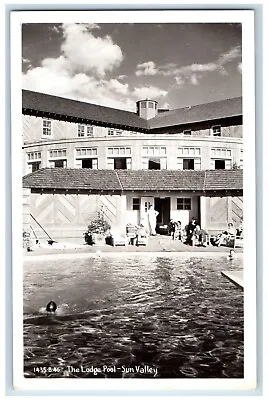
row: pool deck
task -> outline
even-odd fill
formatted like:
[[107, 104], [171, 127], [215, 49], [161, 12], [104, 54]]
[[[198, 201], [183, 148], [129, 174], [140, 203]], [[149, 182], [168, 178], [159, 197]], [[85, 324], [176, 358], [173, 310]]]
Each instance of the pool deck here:
[[[180, 253], [193, 253], [204, 254], [204, 256], [209, 253], [209, 254], [228, 255], [230, 251], [230, 247], [223, 246], [219, 247], [210, 245], [206, 247], [196, 246], [193, 247], [176, 240], [175, 241], [169, 236], [157, 235], [149, 238], [148, 245], [146, 246], [142, 245], [138, 246], [133, 245], [121, 246], [116, 246], [114, 247], [110, 245], [97, 246], [95, 245], [91, 246], [82, 242], [78, 243], [59, 242], [52, 245], [47, 244], [47, 242], [43, 242], [40, 246], [35, 246], [33, 250], [29, 252], [25, 251], [24, 256], [25, 259], [29, 259], [36, 256], [57, 255], [75, 255], [84, 254], [117, 253], [161, 253], [173, 252]], [[243, 254], [243, 248], [236, 248], [235, 251], [236, 255], [241, 257]]]
[[243, 289], [244, 287], [243, 274], [243, 270], [238, 270], [240, 271], [222, 271], [221, 274], [225, 277], [227, 278], [233, 283], [239, 287]]

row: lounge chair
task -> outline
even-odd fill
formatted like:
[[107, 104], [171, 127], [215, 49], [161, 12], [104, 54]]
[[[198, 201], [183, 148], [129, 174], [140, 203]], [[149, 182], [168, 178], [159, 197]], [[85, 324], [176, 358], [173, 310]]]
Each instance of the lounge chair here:
[[114, 247], [117, 246], [121, 245], [124, 246], [127, 244], [128, 240], [126, 236], [126, 234], [121, 231], [117, 230], [111, 230], [110, 234], [111, 242], [111, 243]]

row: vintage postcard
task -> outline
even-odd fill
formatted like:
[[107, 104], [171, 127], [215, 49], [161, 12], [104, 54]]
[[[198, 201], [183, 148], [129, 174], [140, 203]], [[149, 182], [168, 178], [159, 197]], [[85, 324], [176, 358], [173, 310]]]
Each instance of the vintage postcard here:
[[254, 11], [184, 11], [137, 11], [11, 12], [11, 54], [13, 241], [22, 245], [13, 247], [14, 388], [33, 390], [167, 390], [253, 390], [256, 386], [256, 303], [255, 184]]

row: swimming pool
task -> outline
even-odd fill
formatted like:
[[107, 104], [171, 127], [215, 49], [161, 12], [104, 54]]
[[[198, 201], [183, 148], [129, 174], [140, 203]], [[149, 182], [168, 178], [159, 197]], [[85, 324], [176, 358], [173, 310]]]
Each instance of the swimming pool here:
[[[243, 292], [221, 276], [221, 269], [236, 270], [241, 267], [242, 260], [229, 261], [220, 257], [187, 257], [173, 253], [160, 255], [146, 253], [133, 255], [124, 254], [93, 256], [85, 258], [56, 259], [41, 261], [26, 261], [24, 267], [24, 377], [116, 378], [243, 378]], [[59, 307], [55, 316], [47, 316], [43, 309], [50, 300], [55, 300]]]

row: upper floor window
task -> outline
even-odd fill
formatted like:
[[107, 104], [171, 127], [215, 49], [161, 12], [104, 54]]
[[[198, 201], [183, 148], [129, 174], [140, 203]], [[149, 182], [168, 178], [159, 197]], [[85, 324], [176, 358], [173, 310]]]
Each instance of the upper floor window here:
[[52, 121], [49, 119], [47, 119], [43, 118], [43, 122], [42, 131], [43, 136], [51, 136], [52, 132]]
[[42, 160], [41, 159], [41, 152], [30, 152], [32, 153], [27, 153], [28, 161]]
[[76, 151], [76, 157], [93, 157], [97, 155], [97, 148], [77, 148]]
[[142, 108], [146, 108], [146, 102], [144, 101], [140, 103], [140, 107]]
[[178, 155], [181, 156], [200, 156], [201, 154], [201, 148], [199, 147], [193, 147], [195, 148], [189, 147], [179, 147], [178, 150]]
[[156, 146], [144, 146], [143, 145], [142, 150], [143, 155], [166, 155], [166, 147]]
[[107, 154], [110, 155], [115, 156], [130, 155], [131, 153], [131, 148], [127, 147], [109, 147], [107, 150]]
[[183, 133], [185, 135], [191, 135], [192, 133], [192, 132], [189, 128], [188, 130], [184, 130]]
[[211, 127], [211, 131], [213, 136], [221, 136], [221, 127], [220, 125], [216, 125]]
[[84, 136], [88, 137], [93, 136], [93, 126], [89, 125], [84, 125], [78, 124], [78, 137], [86, 137]]
[[66, 158], [66, 149], [56, 149], [54, 150], [49, 150], [49, 157], [50, 159], [61, 158]]
[[212, 148], [211, 151], [211, 157], [214, 158], [230, 158], [232, 157], [232, 153], [231, 149], [221, 148]]
[[115, 131], [112, 129], [108, 129], [108, 136], [112, 136], [115, 135]]
[[154, 103], [152, 102], [148, 102], [148, 108], [154, 108]]

